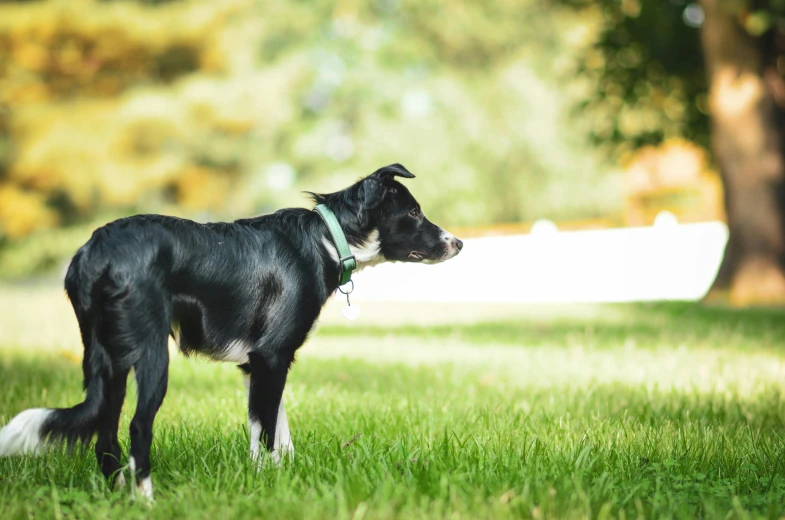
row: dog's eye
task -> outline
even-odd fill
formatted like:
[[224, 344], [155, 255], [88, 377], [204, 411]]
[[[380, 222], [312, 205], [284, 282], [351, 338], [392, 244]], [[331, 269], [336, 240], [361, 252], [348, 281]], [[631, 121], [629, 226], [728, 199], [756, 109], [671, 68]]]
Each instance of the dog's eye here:
[[419, 218], [420, 213], [419, 210], [420, 209], [414, 208], [409, 212], [409, 216], [416, 219]]

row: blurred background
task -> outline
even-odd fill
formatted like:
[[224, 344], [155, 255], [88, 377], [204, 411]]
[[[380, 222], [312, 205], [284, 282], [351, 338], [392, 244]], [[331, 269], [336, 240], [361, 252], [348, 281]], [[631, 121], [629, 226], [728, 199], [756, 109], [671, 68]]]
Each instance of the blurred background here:
[[[169, 394], [156, 423], [154, 478], [160, 516], [239, 517], [324, 518], [463, 517], [476, 518], [782, 518], [785, 504], [785, 167], [785, 0], [0, 0], [0, 425], [29, 406], [70, 406], [80, 401], [82, 348], [77, 323], [62, 287], [66, 264], [95, 228], [124, 215], [159, 212], [204, 222], [254, 216], [288, 206], [313, 207], [302, 191], [333, 192], [389, 163], [403, 163], [417, 178], [405, 181], [431, 219], [465, 241], [461, 255], [440, 265], [382, 264], [356, 274], [352, 304], [363, 309], [356, 322], [342, 318], [340, 293], [330, 301], [290, 375], [285, 397], [298, 451], [295, 469], [254, 479], [246, 453], [246, 397], [235, 366], [172, 356]], [[139, 517], [132, 501], [106, 497], [90, 455], [81, 461], [0, 459], [0, 517]], [[129, 397], [120, 431], [125, 444], [133, 403]]]
[[[666, 0], [505, 0], [487, 1], [409, 0], [339, 1], [72, 0], [12, 1], [0, 1], [0, 280], [17, 302], [19, 284], [59, 287], [65, 264], [96, 227], [120, 216], [144, 212], [166, 213], [202, 221], [234, 219], [309, 204], [301, 191], [336, 191], [385, 164], [400, 161], [418, 176], [408, 183], [431, 219], [468, 240], [464, 253], [451, 264], [435, 267], [381, 266], [360, 275], [359, 299], [508, 302], [709, 299], [738, 306], [780, 303], [785, 299], [783, 220], [785, 213], [785, 169], [782, 109], [785, 104], [782, 1]], [[490, 262], [498, 268], [481, 280], [455, 285], [456, 276], [471, 281], [477, 268]]]

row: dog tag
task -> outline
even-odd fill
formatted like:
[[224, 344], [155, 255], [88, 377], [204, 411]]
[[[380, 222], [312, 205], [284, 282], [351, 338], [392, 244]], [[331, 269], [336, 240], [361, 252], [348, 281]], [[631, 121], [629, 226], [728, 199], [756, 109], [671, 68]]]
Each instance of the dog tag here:
[[351, 321], [355, 320], [359, 317], [361, 310], [357, 305], [348, 305], [343, 307], [341, 312], [345, 318]]
[[351, 321], [356, 320], [359, 316], [360, 312], [360, 308], [356, 305], [352, 305], [350, 301], [350, 295], [354, 289], [354, 282], [350, 279], [351, 288], [344, 291], [340, 286], [337, 290], [346, 295], [347, 306], [342, 309], [342, 313], [345, 318]]

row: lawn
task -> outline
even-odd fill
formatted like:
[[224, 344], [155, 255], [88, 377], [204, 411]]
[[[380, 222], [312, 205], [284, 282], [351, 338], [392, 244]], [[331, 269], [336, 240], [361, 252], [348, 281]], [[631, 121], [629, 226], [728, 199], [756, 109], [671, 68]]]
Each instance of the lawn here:
[[[151, 509], [132, 501], [127, 490], [108, 490], [89, 451], [53, 452], [42, 458], [0, 459], [0, 518], [394, 518], [446, 517], [453, 518], [684, 518], [783, 517], [785, 508], [785, 314], [773, 311], [734, 312], [682, 304], [528, 309], [494, 318], [416, 325], [375, 321], [348, 326], [334, 320], [324, 323], [300, 353], [285, 394], [297, 457], [278, 470], [268, 465], [257, 473], [248, 458], [243, 380], [235, 367], [175, 356], [171, 368], [169, 392], [156, 423], [152, 462], [156, 501]], [[82, 399], [79, 360], [55, 349], [7, 344], [0, 348], [0, 424], [28, 407], [73, 405]], [[134, 395], [130, 391], [120, 431], [126, 449]]]

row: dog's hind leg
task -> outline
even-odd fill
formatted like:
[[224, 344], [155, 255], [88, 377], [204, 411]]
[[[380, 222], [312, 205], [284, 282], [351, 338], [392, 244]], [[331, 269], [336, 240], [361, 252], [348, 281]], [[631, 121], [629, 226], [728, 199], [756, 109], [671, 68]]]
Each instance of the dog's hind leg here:
[[[137, 385], [137, 406], [130, 425], [130, 448], [129, 467], [135, 486], [135, 494], [147, 499], [152, 499], [150, 449], [152, 442], [153, 422], [167, 392], [169, 359], [168, 336], [171, 324], [171, 305], [169, 297], [161, 288], [161, 281], [145, 279], [128, 281], [128, 287], [133, 286], [133, 291], [126, 289], [118, 291], [118, 297], [106, 306], [102, 340], [115, 354], [117, 373], [123, 380], [113, 380], [110, 390], [112, 406], [105, 416], [104, 428], [101, 433], [104, 443], [111, 440], [122, 402], [125, 377], [129, 369], [133, 367]], [[98, 452], [103, 471], [117, 471], [112, 458], [102, 457], [103, 453]], [[109, 451], [113, 455], [118, 451]]]
[[166, 339], [151, 345], [134, 366], [137, 383], [138, 395], [137, 408], [130, 426], [131, 445], [129, 465], [136, 484], [136, 492], [148, 500], [152, 500], [153, 491], [151, 478], [150, 449], [152, 442], [153, 422], [166, 394], [168, 383], [168, 370], [169, 358]]
[[120, 415], [126, 392], [128, 369], [115, 374], [109, 382], [105, 391], [105, 406], [98, 418], [97, 430], [98, 436], [95, 448], [95, 453], [102, 472], [110, 484], [114, 481], [121, 488], [125, 483], [125, 479], [121, 471], [121, 449], [117, 438]]

